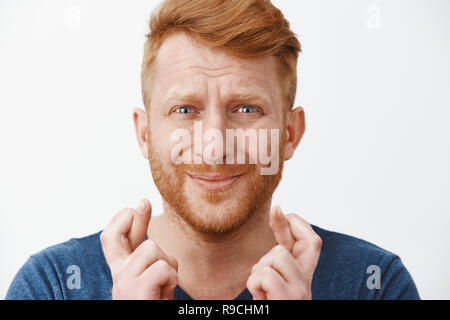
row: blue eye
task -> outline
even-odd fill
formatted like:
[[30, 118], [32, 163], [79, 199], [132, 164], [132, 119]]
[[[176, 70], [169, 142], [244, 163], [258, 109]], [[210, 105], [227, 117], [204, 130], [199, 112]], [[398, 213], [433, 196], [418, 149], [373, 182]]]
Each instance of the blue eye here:
[[174, 111], [178, 113], [185, 114], [192, 113], [192, 111], [191, 107], [185, 106], [181, 106], [183, 107], [179, 107]]
[[246, 105], [241, 107], [237, 110], [240, 112], [245, 113], [252, 113], [257, 111], [255, 107]]

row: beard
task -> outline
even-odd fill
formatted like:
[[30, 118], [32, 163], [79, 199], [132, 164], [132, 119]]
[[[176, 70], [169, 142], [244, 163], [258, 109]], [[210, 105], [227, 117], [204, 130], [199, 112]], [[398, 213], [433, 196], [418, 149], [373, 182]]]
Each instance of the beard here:
[[[217, 164], [213, 165], [201, 164], [181, 164], [175, 165], [168, 161], [164, 161], [153, 147], [151, 140], [151, 130], [148, 141], [149, 158], [151, 171], [155, 183], [162, 197], [176, 214], [183, 219], [185, 223], [198, 233], [216, 238], [223, 237], [238, 230], [265, 204], [271, 199], [273, 193], [281, 180], [284, 161], [280, 158], [278, 171], [273, 175], [260, 175], [260, 165], [254, 164]], [[229, 189], [220, 192], [196, 191], [200, 190], [186, 173], [201, 175], [207, 173], [228, 176], [242, 175]], [[284, 156], [285, 136], [283, 133], [279, 146], [279, 156]]]

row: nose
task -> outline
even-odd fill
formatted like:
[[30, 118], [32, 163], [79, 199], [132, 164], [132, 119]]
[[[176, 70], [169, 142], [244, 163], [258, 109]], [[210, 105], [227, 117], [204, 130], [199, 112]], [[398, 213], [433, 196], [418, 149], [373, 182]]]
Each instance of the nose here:
[[197, 141], [198, 143], [200, 131], [201, 133], [201, 146], [194, 142], [195, 143], [194, 150], [197, 159], [201, 156], [202, 162], [210, 165], [226, 163], [227, 156], [226, 139], [226, 130], [228, 127], [228, 122], [225, 111], [221, 108], [209, 108], [205, 116], [201, 121], [201, 127], [199, 122], [194, 129], [194, 137], [197, 133]]
[[212, 109], [208, 110], [204, 119], [203, 128], [205, 132], [209, 129], [215, 129], [221, 132], [223, 136], [224, 136], [227, 125], [226, 113], [218, 108], [210, 108]]

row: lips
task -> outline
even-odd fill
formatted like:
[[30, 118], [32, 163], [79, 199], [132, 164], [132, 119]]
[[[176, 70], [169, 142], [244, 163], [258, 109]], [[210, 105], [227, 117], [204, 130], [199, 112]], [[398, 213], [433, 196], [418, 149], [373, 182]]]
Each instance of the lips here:
[[232, 176], [219, 175], [211, 174], [203, 174], [199, 175], [187, 173], [188, 176], [199, 186], [206, 191], [213, 192], [222, 192], [227, 190], [232, 187], [232, 186], [243, 174]]

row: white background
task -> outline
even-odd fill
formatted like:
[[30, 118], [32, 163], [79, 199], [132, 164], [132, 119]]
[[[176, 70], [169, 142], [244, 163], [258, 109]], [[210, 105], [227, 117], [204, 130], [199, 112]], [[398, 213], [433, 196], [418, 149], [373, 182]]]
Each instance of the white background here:
[[[287, 212], [296, 212], [313, 224], [365, 239], [399, 255], [414, 278], [422, 298], [450, 299], [450, 216], [450, 0], [431, 0], [278, 1], [273, 3], [282, 10], [302, 43], [303, 49], [299, 63], [299, 83], [297, 101], [306, 111], [307, 131], [294, 158], [286, 163], [285, 176], [273, 200]], [[143, 44], [150, 12], [159, 3], [154, 1], [122, 1], [0, 0], [0, 298], [4, 296], [12, 278], [29, 255], [53, 244], [100, 231], [117, 211], [126, 206], [136, 206], [140, 197], [149, 197], [156, 214], [162, 211], [160, 197], [152, 181], [148, 164], [139, 152], [132, 122], [133, 107], [142, 107], [139, 76]]]

